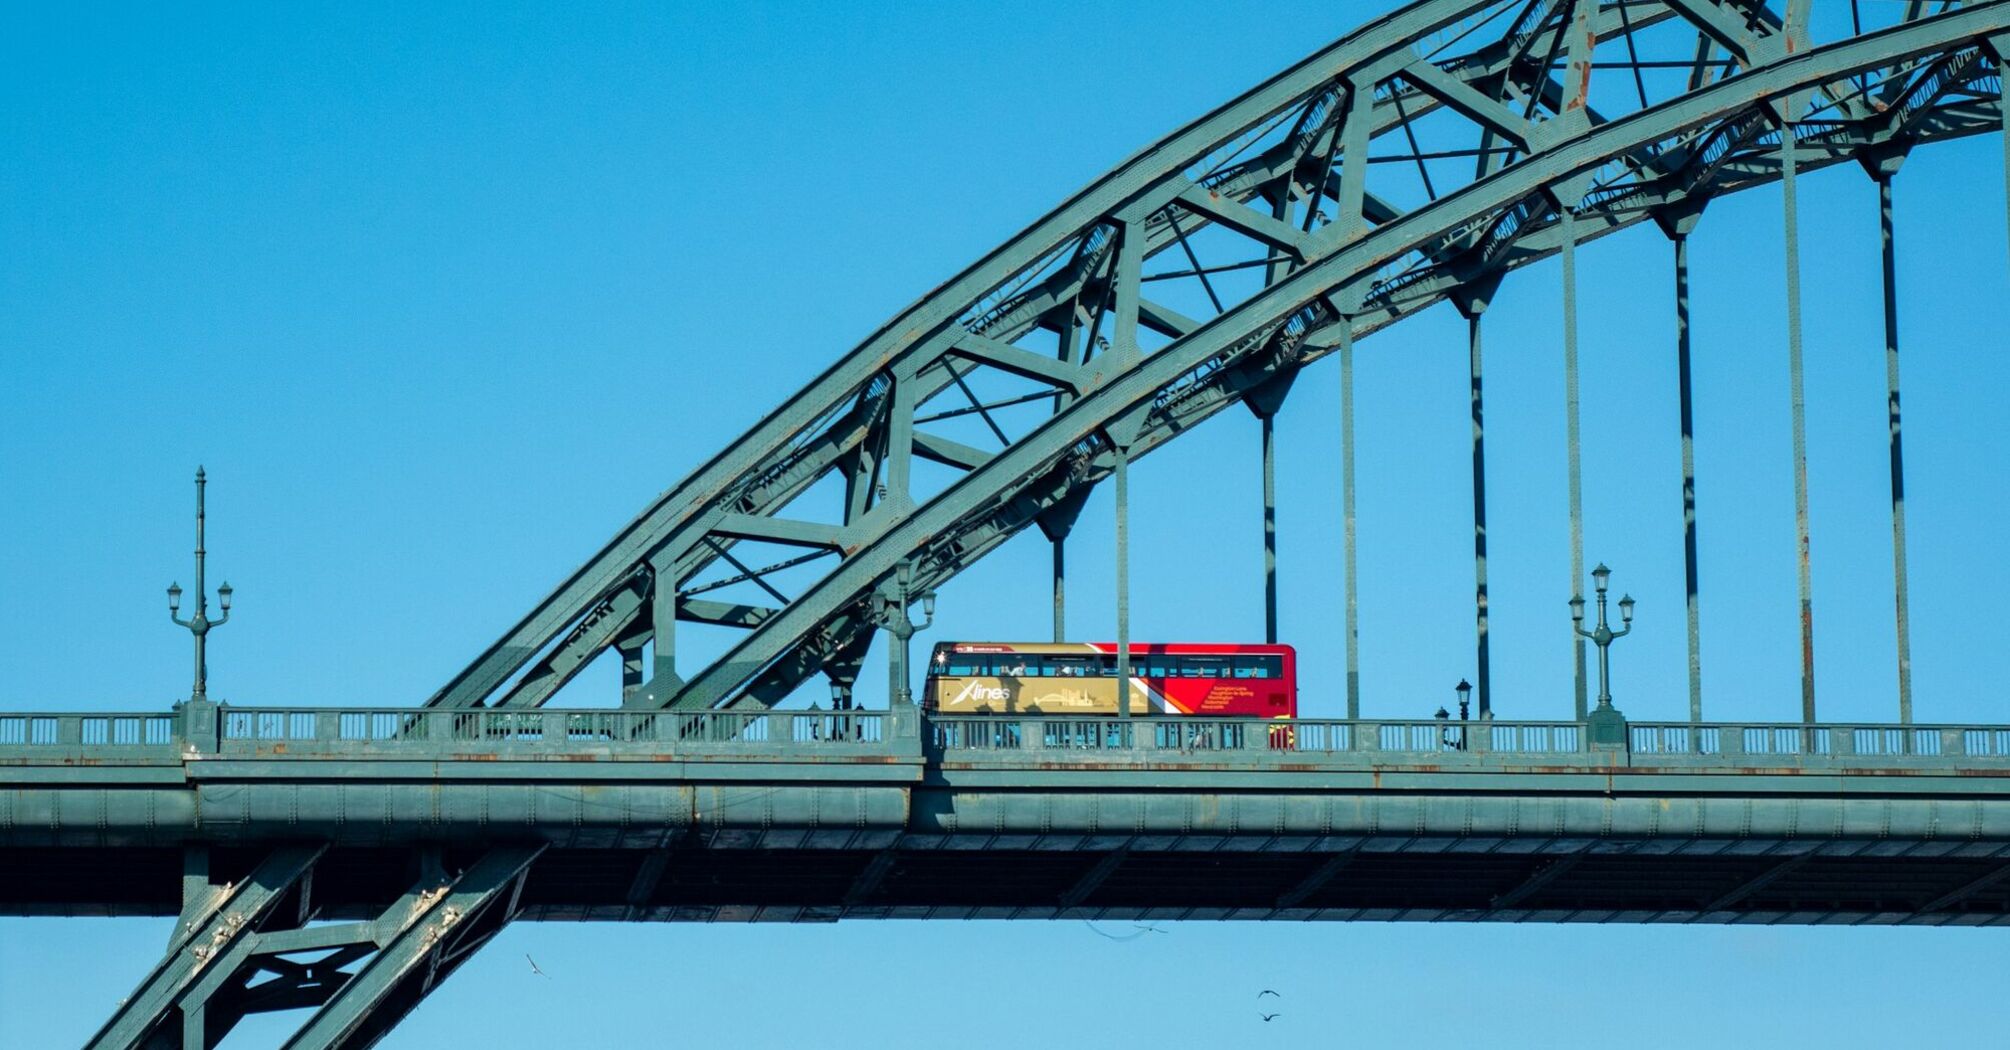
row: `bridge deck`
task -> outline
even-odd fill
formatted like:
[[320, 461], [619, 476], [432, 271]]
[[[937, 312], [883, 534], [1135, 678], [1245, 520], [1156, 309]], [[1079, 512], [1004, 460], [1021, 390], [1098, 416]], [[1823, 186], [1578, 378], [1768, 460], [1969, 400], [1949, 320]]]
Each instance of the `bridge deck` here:
[[312, 884], [321, 918], [373, 916], [398, 896], [433, 849], [451, 863], [501, 841], [547, 842], [523, 892], [525, 919], [818, 921], [847, 917], [1429, 919], [2010, 924], [2010, 727], [1629, 725], [1622, 746], [1597, 748], [1579, 723], [1229, 722], [887, 717], [883, 712], [665, 715], [622, 711], [450, 712], [223, 708], [213, 726], [179, 715], [0, 716], [1, 912], [17, 914], [175, 914], [185, 848], [207, 847], [215, 879], [247, 873], [274, 842], [331, 842]]

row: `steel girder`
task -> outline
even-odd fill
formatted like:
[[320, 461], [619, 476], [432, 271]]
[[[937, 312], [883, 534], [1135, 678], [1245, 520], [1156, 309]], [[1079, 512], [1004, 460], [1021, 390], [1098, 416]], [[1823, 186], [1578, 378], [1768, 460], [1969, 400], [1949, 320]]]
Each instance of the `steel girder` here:
[[441, 981], [516, 916], [527, 871], [545, 844], [492, 846], [456, 875], [443, 869], [439, 849], [418, 850], [419, 878], [373, 921], [309, 925], [318, 912], [312, 890], [313, 867], [326, 851], [326, 844], [287, 845], [273, 849], [243, 881], [216, 886], [191, 876], [187, 903], [165, 955], [87, 1045], [88, 1050], [209, 1050], [249, 1013], [319, 1007], [286, 1045], [287, 1050], [358, 1050], [375, 1044]]
[[[1136, 156], [897, 317], [742, 438], [663, 496], [428, 703], [432, 705], [540, 705], [601, 651], [623, 653], [625, 701], [642, 707], [772, 704], [819, 670], [849, 680], [902, 565], [917, 592], [947, 580], [1031, 523], [1065, 534], [1068, 508], [1109, 471], [1118, 445], [1134, 459], [1319, 357], [1338, 342], [1342, 317], [1357, 338], [1558, 250], [1560, 206], [1570, 207], [1580, 242], [1646, 219], [1693, 214], [1709, 198], [1777, 178], [1781, 122], [1794, 123], [1798, 166], [1805, 169], [1997, 127], [1996, 59], [1981, 42], [2010, 27], [2006, 3], [1983, 3], [1809, 50], [1799, 0], [1781, 16], [1754, 2], [1425, 1], [1380, 18]], [[723, 657], [686, 679], [674, 663], [678, 619], [749, 629]], [[1658, 103], [1648, 98], [1641, 47], [1686, 45], [1686, 87]], [[1157, 281], [1199, 281], [1215, 316], [1198, 320], [1144, 294]], [[1622, 47], [1635, 80], [1592, 99], [1592, 69]], [[789, 505], [833, 477], [843, 485], [842, 505], [814, 520]], [[980, 416], [999, 447], [991, 451], [924, 426]], [[1415, 168], [1427, 200], [1403, 207], [1376, 170]], [[1264, 272], [1260, 289], [1225, 301], [1212, 276], [1257, 266]], [[964, 472], [937, 492], [915, 483], [916, 457]], [[1030, 403], [1050, 414], [1015, 439], [997, 416]], [[771, 576], [807, 568], [824, 572], [793, 599], [771, 584]], [[1031, 391], [985, 400], [977, 388], [1001, 377]], [[770, 547], [791, 553], [757, 569], [734, 552]], [[1470, 177], [1445, 179], [1445, 160], [1472, 163]]]

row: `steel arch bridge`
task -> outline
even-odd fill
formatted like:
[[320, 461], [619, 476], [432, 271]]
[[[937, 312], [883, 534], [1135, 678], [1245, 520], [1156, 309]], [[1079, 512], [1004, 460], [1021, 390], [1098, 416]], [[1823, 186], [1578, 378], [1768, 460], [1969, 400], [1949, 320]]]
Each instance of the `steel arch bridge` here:
[[[1060, 547], [1091, 488], [1112, 480], [1122, 512], [1128, 465], [1238, 402], [1267, 423], [1303, 367], [1331, 354], [1348, 370], [1354, 341], [1448, 300], [1470, 319], [1480, 710], [1487, 712], [1481, 314], [1509, 272], [1561, 254], [1568, 297], [1578, 245], [1648, 220], [1680, 245], [1714, 198], [1782, 181], [1793, 260], [1795, 180], [1810, 169], [1854, 161], [1884, 186], [1915, 146], [2005, 130], [2001, 69], [2010, 48], [2010, 1], [1904, 5], [1899, 23], [1816, 43], [1804, 0], [1423, 0], [1374, 20], [1141, 152], [897, 315], [749, 431], [666, 492], [417, 710], [224, 708], [195, 697], [175, 714], [0, 716], [0, 842], [18, 863], [0, 886], [0, 909], [22, 913], [179, 914], [168, 952], [89, 1045], [209, 1048], [249, 1012], [315, 1007], [289, 1048], [370, 1046], [512, 918], [826, 920], [842, 917], [1069, 916], [2003, 923], [2010, 905], [2010, 727], [1912, 725], [1904, 681], [1898, 726], [1818, 724], [1807, 670], [1802, 722], [1787, 727], [1702, 722], [1693, 683], [1691, 723], [1646, 726], [1583, 708], [1570, 723], [1362, 722], [1303, 723], [1290, 756], [1230, 724], [1065, 726], [1018, 719], [922, 719], [910, 706], [856, 712], [847, 697], [875, 632], [912, 633], [907, 607], [1031, 525]], [[622, 710], [539, 710], [590, 663], [612, 651], [622, 663]], [[702, 666], [678, 661], [679, 624], [740, 630], [727, 652]], [[775, 709], [818, 674], [833, 683], [836, 712]], [[1194, 317], [1165, 301], [1180, 287], [1209, 306]], [[1894, 491], [1899, 487], [1895, 363], [1891, 372]], [[949, 432], [975, 423], [993, 440], [981, 447]], [[931, 486], [917, 460], [953, 473]]]
[[[426, 702], [435, 707], [536, 708], [609, 649], [621, 654], [627, 704], [688, 710], [772, 705], [819, 672], [845, 690], [901, 589], [916, 595], [941, 585], [1030, 525], [1064, 538], [1089, 489], [1223, 409], [1242, 402], [1267, 419], [1302, 367], [1446, 299], [1475, 317], [1508, 272], [1646, 220], [1684, 236], [1712, 198], [1850, 160], [1888, 172], [1915, 145], [1997, 130], [1996, 4], [1976, 4], [1927, 18], [1928, 4], [1909, 3], [1902, 25], [1813, 49], [1805, 36], [1806, 3], [1787, 7], [1705, 1], [1586, 3], [1418, 2], [1370, 23], [1141, 152], [897, 315], [754, 427], [666, 492]], [[745, 632], [724, 655], [699, 668], [677, 662], [678, 623], [724, 625]], [[1214, 315], [1189, 317], [1148, 294], [1180, 280], [1201, 285]], [[980, 447], [940, 434], [945, 419], [980, 417], [998, 447]], [[953, 482], [931, 487], [916, 478], [916, 459], [953, 469]], [[766, 581], [782, 571], [808, 583], [791, 596]], [[759, 599], [719, 601], [733, 587]]]

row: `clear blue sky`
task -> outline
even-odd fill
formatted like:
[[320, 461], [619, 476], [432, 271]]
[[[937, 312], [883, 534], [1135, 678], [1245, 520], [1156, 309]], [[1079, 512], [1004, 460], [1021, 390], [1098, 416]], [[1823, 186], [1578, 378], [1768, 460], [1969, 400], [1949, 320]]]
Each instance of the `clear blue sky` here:
[[[885, 318], [1129, 153], [1390, 5], [1278, 2], [1247, 18], [1208, 4], [696, 8], [406, 5], [10, 11], [0, 42], [0, 543], [13, 617], [0, 643], [0, 708], [162, 709], [187, 690], [187, 635], [166, 623], [162, 587], [189, 580], [189, 472], [210, 468], [212, 572], [238, 586], [238, 617], [215, 637], [213, 691], [240, 703], [411, 705], [423, 699], [636, 511]], [[1614, 1038], [1639, 1046], [2001, 1042], [2002, 931], [1185, 924], [1119, 942], [1079, 923], [855, 924], [804, 927], [519, 925], [503, 934], [384, 1046], [1013, 1046], [1536, 1046]], [[1992, 138], [1934, 148], [1909, 162], [1899, 181], [1916, 690], [1921, 721], [2005, 720], [1996, 598], [2010, 589], [2000, 538], [2010, 433], [1999, 423], [2006, 252], [2000, 145]], [[1707, 713], [1718, 718], [1792, 718], [1799, 690], [1777, 190], [1716, 203], [1694, 240]], [[1427, 715], [1472, 668], [1463, 324], [1442, 308], [1363, 344], [1359, 377], [1364, 705], [1370, 715]], [[1835, 168], [1804, 185], [1812, 497], [1821, 712], [1837, 719], [1895, 713], [1874, 191], [1860, 172]], [[1582, 270], [1587, 551], [1640, 600], [1639, 630], [1616, 648], [1620, 705], [1635, 717], [1681, 718], [1686, 702], [1669, 247], [1645, 228], [1587, 249]], [[1569, 716], [1558, 271], [1550, 264], [1511, 279], [1487, 321], [1496, 704], [1503, 717]], [[1136, 470], [1135, 637], [1260, 637], [1255, 424], [1229, 412]], [[1303, 651], [1308, 717], [1341, 713], [1336, 374], [1329, 364], [1303, 377], [1279, 421], [1284, 636]], [[75, 1046], [148, 969], [168, 921], [0, 920], [0, 1048]], [[1021, 540], [945, 591], [939, 637], [1040, 637], [1046, 629], [1044, 546]], [[1085, 515], [1073, 562], [1076, 635], [1110, 635], [1107, 497]], [[1256, 1022], [1250, 996], [1265, 985], [1287, 994], [1277, 1023]], [[606, 702], [612, 673], [600, 668], [567, 701]], [[266, 1046], [278, 1028], [253, 1021], [226, 1046]]]

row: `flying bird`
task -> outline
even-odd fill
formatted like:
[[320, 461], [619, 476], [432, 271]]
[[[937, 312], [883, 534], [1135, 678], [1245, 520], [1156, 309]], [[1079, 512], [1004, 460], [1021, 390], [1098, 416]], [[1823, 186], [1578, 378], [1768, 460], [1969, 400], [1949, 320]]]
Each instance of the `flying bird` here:
[[1258, 993], [1258, 998], [1260, 999], [1265, 996], [1281, 997], [1280, 993], [1269, 989], [1264, 989]]
[[526, 953], [525, 957], [530, 966], [532, 973], [537, 976], [546, 977], [550, 977], [536, 963], [533, 958]]
[[1279, 1013], [1273, 1013], [1261, 1014], [1261, 1019], [1265, 1022], [1269, 1022], [1277, 1017], [1281, 1016], [1281, 1012]]

